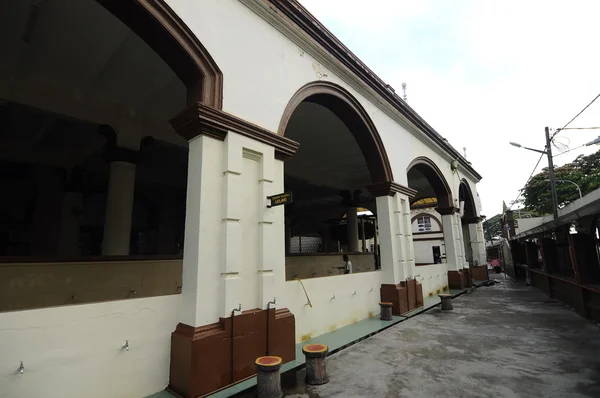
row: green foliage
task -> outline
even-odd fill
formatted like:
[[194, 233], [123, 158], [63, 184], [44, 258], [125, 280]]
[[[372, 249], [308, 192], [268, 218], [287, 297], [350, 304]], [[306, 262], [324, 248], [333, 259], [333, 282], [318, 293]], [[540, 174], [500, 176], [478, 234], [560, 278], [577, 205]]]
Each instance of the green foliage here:
[[[579, 156], [572, 162], [559, 167], [555, 168], [555, 178], [558, 180], [568, 180], [578, 184], [584, 196], [600, 187], [600, 151], [588, 156]], [[549, 175], [548, 168], [544, 168], [541, 172], [535, 175], [527, 184], [524, 189], [522, 202], [526, 210], [536, 215], [552, 214], [552, 200], [549, 179]], [[577, 189], [573, 184], [566, 182], [558, 182], [556, 183], [559, 208], [579, 198], [579, 193]]]
[[486, 240], [490, 240], [494, 237], [501, 236], [501, 222], [502, 214], [497, 214], [491, 218], [484, 221], [483, 224], [484, 233]]

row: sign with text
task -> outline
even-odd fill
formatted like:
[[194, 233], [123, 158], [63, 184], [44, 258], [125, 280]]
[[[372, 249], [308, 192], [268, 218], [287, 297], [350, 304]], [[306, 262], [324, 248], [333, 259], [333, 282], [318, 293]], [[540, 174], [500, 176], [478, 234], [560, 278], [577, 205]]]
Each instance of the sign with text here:
[[267, 197], [270, 201], [270, 205], [267, 207], [273, 207], [292, 203], [292, 194], [293, 193], [289, 192], [287, 193], [283, 193]]

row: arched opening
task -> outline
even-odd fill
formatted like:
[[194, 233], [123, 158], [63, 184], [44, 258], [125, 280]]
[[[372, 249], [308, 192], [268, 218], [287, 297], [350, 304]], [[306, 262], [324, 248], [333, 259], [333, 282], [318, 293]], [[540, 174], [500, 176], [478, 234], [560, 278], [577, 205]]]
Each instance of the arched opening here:
[[421, 266], [446, 262], [446, 243], [448, 234], [444, 230], [440, 214], [449, 214], [453, 208], [452, 194], [448, 184], [436, 164], [427, 158], [421, 157], [414, 160], [409, 166], [407, 173], [409, 187], [418, 192], [411, 202], [411, 214], [415, 264]]
[[462, 230], [465, 255], [465, 259], [469, 264], [474, 265], [475, 259], [473, 246], [477, 244], [477, 227], [478, 219], [475, 200], [469, 185], [467, 181], [463, 179], [459, 186], [459, 205], [460, 209]]
[[[136, 296], [179, 293], [186, 198], [188, 142], [174, 130], [169, 121], [192, 103], [200, 102], [216, 108], [221, 108], [222, 78], [219, 69], [192, 33], [163, 1], [61, 0], [34, 2], [26, 0], [6, 0], [0, 7], [0, 129], [0, 185], [2, 189], [1, 208], [10, 210], [0, 212], [0, 261], [6, 263], [52, 263], [69, 274], [93, 272], [97, 260], [118, 262], [120, 273], [162, 272], [173, 286], [144, 293], [144, 289], [129, 286], [124, 294], [94, 294], [93, 302], [125, 297], [130, 290], [138, 292]], [[27, 298], [27, 307], [69, 304], [73, 291], [55, 294], [57, 302], [49, 302], [42, 297], [45, 292], [24, 290], [17, 293]], [[88, 290], [109, 291], [120, 277], [101, 272], [91, 286], [80, 287]], [[133, 261], [159, 261], [165, 266], [140, 268]], [[30, 269], [20, 277], [26, 286], [35, 269]], [[24, 309], [16, 298], [14, 309]], [[86, 302], [85, 295], [79, 295], [78, 302]], [[57, 286], [46, 286], [54, 292]]]
[[286, 279], [332, 276], [343, 272], [342, 253], [348, 254], [353, 265], [352, 272], [372, 271], [379, 268], [376, 210], [376, 201], [367, 188], [373, 184], [393, 181], [392, 173], [383, 144], [373, 124], [362, 106], [344, 89], [332, 83], [324, 82], [314, 82], [300, 89], [290, 102], [284, 114], [279, 132], [300, 144], [299, 150], [293, 157], [286, 161], [284, 175], [285, 191], [293, 193], [294, 203], [286, 208]]

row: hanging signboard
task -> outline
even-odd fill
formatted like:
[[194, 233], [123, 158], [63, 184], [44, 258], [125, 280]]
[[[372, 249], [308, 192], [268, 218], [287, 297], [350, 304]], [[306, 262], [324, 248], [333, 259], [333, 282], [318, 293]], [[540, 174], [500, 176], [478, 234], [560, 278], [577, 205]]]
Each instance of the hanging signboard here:
[[267, 207], [271, 208], [272, 207], [289, 204], [292, 203], [292, 193], [290, 192], [286, 192], [288, 193], [283, 193], [267, 197], [268, 200], [269, 198], [270, 203]]

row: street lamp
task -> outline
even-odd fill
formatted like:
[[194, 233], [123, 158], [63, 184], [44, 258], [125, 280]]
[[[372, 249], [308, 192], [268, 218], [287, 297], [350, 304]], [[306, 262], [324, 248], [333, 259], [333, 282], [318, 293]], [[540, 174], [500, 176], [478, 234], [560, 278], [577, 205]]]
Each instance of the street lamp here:
[[546, 151], [539, 150], [527, 147], [525, 147], [518, 143], [513, 142], [509, 142], [509, 144], [518, 148], [521, 148], [536, 152], [544, 154], [546, 154]]
[[[510, 142], [510, 144], [516, 147], [525, 149], [539, 153], [547, 155], [549, 168], [549, 177], [550, 181], [552, 198], [553, 206], [553, 216], [555, 220], [558, 218], [558, 202], [556, 189], [556, 185], [552, 155], [551, 140], [548, 127], [545, 127], [546, 146], [544, 151], [526, 147], [524, 147], [518, 143]], [[600, 143], [600, 137], [596, 140]]]
[[600, 136], [594, 140], [590, 142], [585, 144], [585, 146], [588, 146], [596, 144], [596, 145], [600, 144]]

